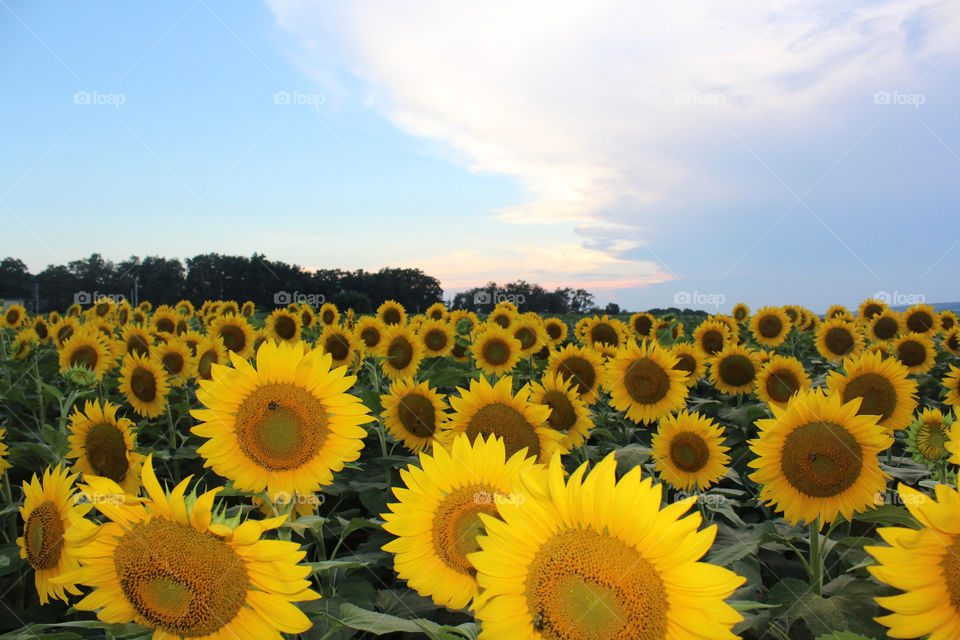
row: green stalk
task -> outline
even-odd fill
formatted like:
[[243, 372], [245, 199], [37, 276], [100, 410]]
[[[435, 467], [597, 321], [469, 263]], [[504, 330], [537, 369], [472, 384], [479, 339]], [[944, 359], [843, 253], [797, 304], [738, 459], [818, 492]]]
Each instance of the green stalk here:
[[819, 528], [819, 518], [809, 524], [810, 548], [810, 553], [809, 566], [811, 587], [815, 590], [816, 594], [822, 596], [823, 576], [823, 558], [822, 556], [823, 546]]
[[177, 434], [173, 419], [172, 412], [168, 406], [166, 413], [168, 418], [169, 432], [169, 438], [174, 467], [174, 477], [178, 479], [180, 478], [180, 463], [179, 458], [174, 457], [178, 449], [176, 436]]

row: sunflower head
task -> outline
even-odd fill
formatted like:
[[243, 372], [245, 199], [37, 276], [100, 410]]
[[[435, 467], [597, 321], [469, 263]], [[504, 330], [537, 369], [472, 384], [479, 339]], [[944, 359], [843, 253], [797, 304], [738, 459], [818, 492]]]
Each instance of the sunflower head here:
[[380, 396], [383, 409], [382, 415], [388, 431], [393, 437], [414, 453], [430, 449], [435, 442], [441, 442], [445, 432], [441, 428], [446, 419], [447, 402], [444, 396], [438, 393], [425, 382], [417, 383], [412, 378], [404, 378], [393, 382], [390, 387], [390, 394]]
[[859, 306], [857, 315], [865, 321], [871, 320], [877, 315], [889, 310], [889, 308], [887, 304], [881, 300], [873, 298], [865, 299]]
[[744, 323], [748, 321], [750, 316], [750, 309], [745, 303], [738, 303], [733, 308], [731, 314], [734, 319], [739, 323]]
[[724, 436], [722, 428], [711, 419], [696, 412], [688, 413], [684, 410], [674, 416], [667, 416], [660, 419], [657, 432], [652, 438], [652, 453], [659, 476], [676, 488], [685, 491], [695, 488], [706, 489], [725, 475], [730, 459], [726, 452], [730, 449], [723, 445]]
[[511, 372], [519, 361], [523, 350], [520, 340], [511, 332], [492, 322], [479, 326], [471, 344], [470, 351], [478, 368], [485, 373], [492, 376], [497, 376]]
[[829, 390], [840, 395], [845, 404], [856, 398], [862, 399], [858, 409], [858, 414], [880, 416], [879, 424], [892, 434], [894, 430], [904, 429], [910, 424], [917, 402], [914, 395], [917, 388], [916, 382], [908, 379], [908, 370], [893, 358], [884, 359], [881, 355], [875, 352], [866, 352], [856, 358], [845, 360], [843, 372], [834, 371], [829, 374], [827, 380]]
[[252, 327], [243, 316], [232, 312], [226, 312], [215, 317], [209, 326], [208, 334], [219, 338], [227, 350], [243, 357], [249, 357], [253, 352], [254, 331]]
[[915, 304], [902, 313], [902, 320], [906, 331], [928, 336], [932, 336], [941, 330], [940, 316], [930, 305], [922, 304]]
[[892, 345], [892, 351], [897, 360], [912, 374], [924, 373], [930, 370], [935, 364], [936, 349], [933, 340], [925, 335], [916, 333], [908, 333], [895, 340]]
[[376, 313], [377, 319], [387, 326], [398, 325], [402, 326], [406, 324], [407, 314], [405, 308], [399, 303], [393, 300], [387, 300], [379, 306]]
[[688, 393], [688, 388], [685, 383], [686, 375], [675, 367], [678, 361], [675, 357], [655, 343], [645, 341], [639, 345], [632, 343], [618, 351], [615, 357], [607, 363], [604, 385], [611, 393], [610, 405], [615, 409], [625, 411], [627, 418], [636, 421], [651, 422], [683, 407]]
[[751, 318], [750, 323], [751, 333], [755, 342], [766, 347], [776, 347], [783, 343], [792, 326], [790, 319], [783, 309], [778, 307], [763, 307]]
[[543, 327], [550, 345], [557, 346], [563, 343], [567, 337], [569, 329], [567, 324], [559, 318], [546, 318], [543, 323]]
[[811, 381], [801, 362], [795, 358], [786, 356], [773, 355], [762, 366], [756, 380], [755, 392], [757, 396], [769, 405], [774, 405], [785, 408], [792, 397], [799, 392], [810, 388]]
[[595, 351], [582, 346], [568, 344], [562, 349], [552, 352], [549, 357], [546, 372], [559, 375], [572, 381], [574, 389], [587, 404], [593, 404], [599, 397], [601, 379], [604, 374], [604, 365], [601, 356]]
[[0, 308], [0, 327], [4, 327], [16, 329], [27, 320], [27, 313], [24, 307], [18, 303]]
[[109, 346], [97, 331], [84, 328], [74, 333], [60, 348], [59, 359], [60, 368], [62, 372], [72, 367], [82, 367], [87, 369], [94, 375], [97, 380], [102, 380], [104, 375], [113, 368], [114, 360]]
[[722, 393], [733, 394], [744, 394], [752, 392], [761, 366], [756, 351], [740, 345], [731, 344], [715, 355], [710, 361], [710, 379], [713, 385]]
[[952, 310], [944, 310], [939, 313], [940, 327], [942, 332], [947, 332], [959, 328], [957, 315]]
[[416, 337], [414, 329], [409, 326], [398, 324], [386, 325], [378, 349], [381, 367], [390, 380], [394, 380], [405, 377], [411, 377], [415, 375], [424, 357], [424, 349], [421, 343]]
[[138, 354], [124, 356], [120, 370], [119, 389], [136, 413], [147, 418], [153, 418], [163, 415], [167, 407], [167, 398], [170, 388], [166, 371], [162, 363], [153, 356], [142, 356]]
[[269, 336], [277, 341], [295, 342], [299, 340], [302, 327], [302, 321], [299, 312], [291, 312], [284, 308], [280, 308], [275, 310], [267, 317], [265, 325], [266, 331]]
[[333, 361], [332, 367], [350, 366], [357, 355], [358, 345], [356, 336], [354, 332], [339, 325], [326, 325], [318, 339], [316, 346], [324, 353], [329, 353]]
[[694, 387], [704, 375], [706, 368], [707, 357], [697, 345], [692, 343], [675, 343], [670, 349], [670, 353], [677, 359], [677, 363], [674, 368], [681, 371], [686, 375], [685, 382], [688, 387]]
[[919, 414], [907, 430], [905, 443], [908, 451], [914, 460], [931, 468], [952, 455], [948, 447], [951, 443], [953, 432], [953, 417], [948, 413], [945, 417], [939, 409], [927, 408]]
[[77, 406], [70, 417], [68, 444], [71, 446], [66, 458], [76, 458], [73, 469], [84, 474], [105, 477], [117, 483], [128, 493], [136, 493], [140, 482], [140, 473], [143, 457], [134, 451], [136, 432], [132, 422], [124, 417], [117, 417], [118, 406], [107, 401], [101, 406], [100, 402], [87, 401], [82, 411]]
[[818, 326], [816, 337], [816, 345], [819, 352], [824, 358], [833, 362], [838, 362], [846, 358], [855, 356], [864, 348], [864, 343], [860, 329], [853, 323], [840, 319], [831, 319]]
[[898, 313], [891, 310], [887, 310], [875, 315], [866, 325], [867, 336], [875, 342], [885, 343], [895, 339], [899, 334], [901, 330], [901, 319]]
[[566, 449], [571, 450], [585, 443], [594, 424], [590, 416], [590, 412], [586, 404], [574, 388], [573, 381], [557, 373], [544, 373], [540, 383], [531, 382], [531, 402], [550, 407], [551, 411], [547, 421], [548, 426], [562, 434], [561, 445]]
[[444, 318], [437, 319], [429, 318], [421, 324], [417, 331], [417, 335], [422, 345], [427, 356], [434, 357], [443, 357], [449, 354], [453, 347], [454, 343], [454, 330]]
[[693, 333], [693, 337], [694, 341], [701, 350], [709, 356], [714, 356], [735, 340], [731, 332], [730, 326], [725, 322], [720, 320], [708, 319], [701, 323]]

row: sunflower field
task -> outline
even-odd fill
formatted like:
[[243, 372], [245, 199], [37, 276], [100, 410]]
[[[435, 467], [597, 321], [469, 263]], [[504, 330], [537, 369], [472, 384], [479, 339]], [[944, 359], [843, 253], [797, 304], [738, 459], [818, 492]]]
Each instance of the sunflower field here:
[[267, 311], [235, 300], [135, 306], [105, 298], [45, 315], [32, 315], [19, 305], [5, 306], [0, 317], [0, 638], [180, 638], [345, 640], [371, 638], [610, 640], [960, 638], [960, 432], [952, 427], [960, 402], [960, 328], [955, 314], [920, 304], [898, 312], [876, 299], [851, 310], [835, 304], [822, 317], [800, 306], [734, 307], [730, 315], [541, 316], [502, 302], [482, 316], [437, 304], [417, 315], [388, 300], [371, 317], [325, 305], [293, 304]]

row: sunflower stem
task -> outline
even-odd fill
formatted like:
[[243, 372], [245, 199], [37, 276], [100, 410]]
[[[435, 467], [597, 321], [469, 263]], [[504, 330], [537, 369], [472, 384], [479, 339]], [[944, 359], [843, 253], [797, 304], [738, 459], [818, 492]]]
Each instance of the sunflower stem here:
[[810, 572], [810, 583], [816, 594], [822, 596], [823, 570], [823, 560], [822, 553], [823, 549], [820, 531], [820, 522], [818, 518], [809, 524], [810, 550], [809, 568]]
[[46, 406], [41, 385], [38, 364], [38, 357], [36, 354], [33, 359], [33, 368], [36, 385], [36, 389], [38, 397], [39, 411], [39, 431], [42, 432], [42, 429], [46, 422]]
[[172, 412], [168, 406], [166, 413], [168, 418], [169, 432], [169, 438], [171, 450], [171, 455], [174, 467], [174, 478], [180, 478], [180, 462], [179, 458], [175, 457], [177, 452], [176, 431], [173, 419]]

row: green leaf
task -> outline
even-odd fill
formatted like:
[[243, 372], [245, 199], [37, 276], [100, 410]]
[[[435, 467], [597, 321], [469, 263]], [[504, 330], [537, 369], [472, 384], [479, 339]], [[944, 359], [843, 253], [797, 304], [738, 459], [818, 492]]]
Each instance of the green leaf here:
[[854, 514], [854, 520], [862, 522], [871, 523], [883, 526], [898, 526], [919, 529], [921, 524], [903, 507], [895, 505], [885, 505], [860, 513]]
[[818, 636], [815, 640], [875, 640], [872, 638], [848, 631], [842, 631]]

